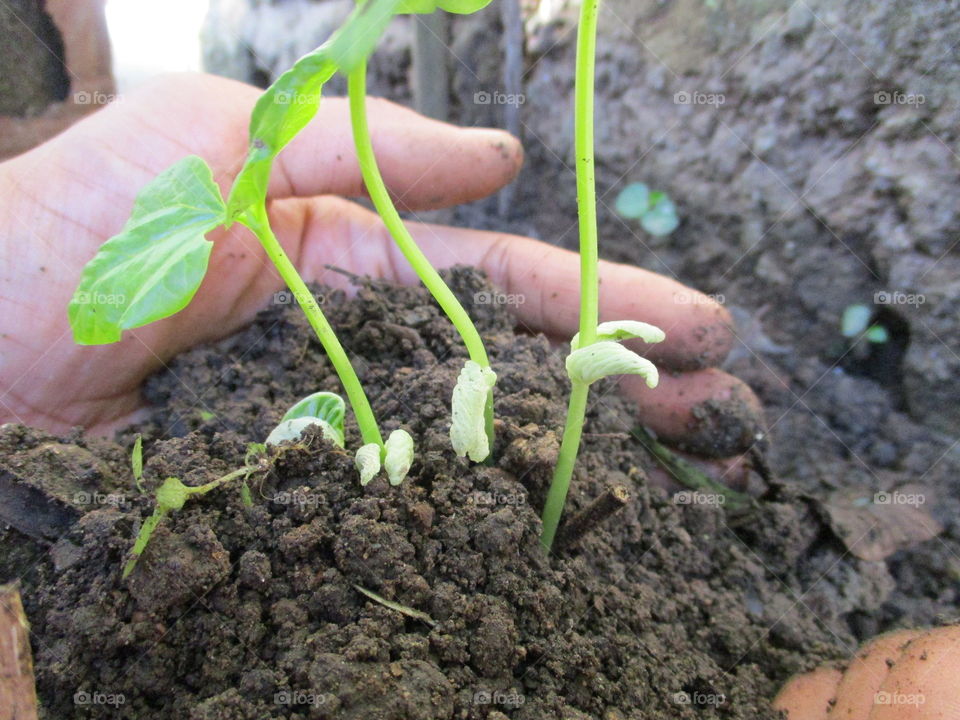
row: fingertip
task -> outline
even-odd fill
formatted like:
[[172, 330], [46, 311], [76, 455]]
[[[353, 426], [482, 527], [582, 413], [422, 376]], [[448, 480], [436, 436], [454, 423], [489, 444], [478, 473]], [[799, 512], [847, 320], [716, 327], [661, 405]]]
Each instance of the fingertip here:
[[687, 452], [710, 458], [723, 458], [740, 454], [763, 442], [766, 433], [761, 404], [750, 388], [741, 380], [717, 369], [710, 368], [687, 373], [661, 374], [660, 384], [654, 389], [648, 389], [642, 381], [629, 375], [621, 379], [622, 386], [628, 395], [638, 403], [642, 422], [649, 427], [665, 442]]

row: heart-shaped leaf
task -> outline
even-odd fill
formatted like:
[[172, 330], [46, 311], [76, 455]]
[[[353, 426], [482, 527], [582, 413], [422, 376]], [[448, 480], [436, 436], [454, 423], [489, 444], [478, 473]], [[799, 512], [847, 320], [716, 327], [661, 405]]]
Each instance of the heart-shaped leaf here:
[[340, 447], [344, 447], [344, 428], [345, 406], [344, 400], [335, 393], [322, 391], [310, 395], [295, 403], [285, 414], [278, 425], [267, 438], [266, 443], [276, 445], [285, 440], [297, 440], [310, 425], [318, 425], [322, 428], [324, 436]]
[[107, 241], [83, 270], [78, 288], [68, 307], [68, 315], [76, 343], [87, 345], [119, 342], [123, 330], [139, 327], [175, 314], [190, 303], [205, 274], [213, 244], [205, 239], [205, 234], [225, 222], [225, 205], [210, 169], [202, 159], [191, 155], [160, 174], [139, 193], [128, 222], [120, 233]]

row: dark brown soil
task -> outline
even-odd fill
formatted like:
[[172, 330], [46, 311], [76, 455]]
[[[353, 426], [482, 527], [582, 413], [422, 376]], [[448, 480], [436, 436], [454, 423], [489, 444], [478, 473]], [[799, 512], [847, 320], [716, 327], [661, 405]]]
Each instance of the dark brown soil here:
[[[121, 568], [138, 526], [153, 510], [151, 496], [137, 492], [128, 471], [127, 449], [80, 436], [58, 439], [14, 425], [0, 427], [0, 464], [15, 483], [50, 493], [79, 520], [53, 544], [8, 530], [2, 538], [0, 581], [20, 576], [32, 633], [44, 719], [185, 717], [191, 720], [534, 718], [744, 718], [775, 718], [767, 701], [787, 675], [848, 652], [855, 641], [848, 625], [821, 626], [819, 617], [850, 619], [849, 594], [820, 591], [813, 606], [807, 591], [826, 575], [843, 575], [832, 588], [870, 584], [872, 570], [844, 553], [808, 502], [775, 485], [751, 515], [734, 522], [720, 506], [677, 503], [644, 479], [650, 461], [629, 433], [634, 417], [611, 383], [597, 388], [589, 414], [586, 443], [568, 507], [575, 511], [615, 483], [631, 488], [630, 505], [568, 552], [545, 557], [538, 546], [539, 509], [557, 450], [568, 388], [561, 353], [541, 337], [517, 336], [505, 308], [475, 306], [498, 373], [496, 466], [475, 466], [454, 457], [447, 437], [449, 396], [465, 356], [452, 331], [423, 290], [366, 285], [354, 301], [330, 294], [323, 304], [352, 356], [385, 429], [402, 426], [413, 434], [419, 451], [409, 479], [397, 489], [380, 479], [361, 489], [350, 455], [314, 436], [274, 454], [272, 469], [252, 480], [253, 507], [245, 506], [236, 487], [228, 487], [189, 503], [163, 523], [133, 575], [122, 581]], [[248, 442], [262, 440], [293, 400], [320, 389], [338, 390], [338, 381], [298, 310], [275, 304], [242, 334], [184, 355], [149, 384], [148, 395], [157, 407], [144, 431], [147, 491], [171, 474], [198, 485], [242, 465]], [[373, 602], [354, 588], [358, 585], [430, 616], [434, 625]], [[458, 270], [453, 285], [466, 298], [483, 288], [477, 275]], [[890, 623], [877, 611], [860, 613], [863, 622]], [[348, 417], [347, 447], [356, 447], [358, 433]]]

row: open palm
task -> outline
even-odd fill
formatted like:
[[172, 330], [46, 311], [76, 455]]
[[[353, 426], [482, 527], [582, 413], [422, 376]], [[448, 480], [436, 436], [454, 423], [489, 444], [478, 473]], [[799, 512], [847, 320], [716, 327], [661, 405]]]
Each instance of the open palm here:
[[[123, 227], [138, 191], [158, 173], [191, 153], [205, 158], [225, 194], [246, 157], [248, 115], [259, 93], [255, 88], [213, 76], [183, 75], [166, 78], [111, 106], [31, 152], [0, 165], [0, 221], [6, 232], [0, 243], [0, 421], [20, 421], [59, 432], [76, 425], [102, 432], [126, 423], [142, 406], [140, 387], [144, 379], [178, 353], [198, 343], [223, 338], [248, 323], [282, 284], [254, 237], [239, 225], [209, 234], [214, 246], [208, 272], [192, 304], [169, 319], [125, 333], [122, 342], [97, 348], [74, 345], [65, 313], [82, 268], [103, 242]], [[274, 230], [305, 279], [342, 285], [346, 280], [325, 270], [327, 264], [404, 283], [418, 282], [375, 215], [342, 197], [363, 195], [345, 101], [327, 99], [312, 124], [281, 154], [271, 179], [269, 209]], [[725, 357], [732, 340], [725, 310], [672, 280], [636, 268], [603, 263], [601, 318], [638, 318], [667, 329], [668, 341], [646, 353], [666, 366], [683, 372], [665, 375], [662, 387], [652, 394], [625, 379], [625, 388], [643, 401], [648, 423], [668, 436], [682, 437], [693, 404], [735, 396], [754, 406], [753, 395], [734, 378], [708, 367]], [[371, 101], [370, 112], [374, 141], [385, 179], [400, 206], [412, 211], [445, 207], [487, 196], [514, 178], [523, 160], [518, 141], [497, 130], [458, 128], [426, 119], [385, 101]], [[576, 255], [527, 238], [411, 223], [413, 233], [434, 265], [471, 264], [484, 268], [499, 287], [528, 296], [517, 309], [519, 323], [565, 340], [577, 329]]]

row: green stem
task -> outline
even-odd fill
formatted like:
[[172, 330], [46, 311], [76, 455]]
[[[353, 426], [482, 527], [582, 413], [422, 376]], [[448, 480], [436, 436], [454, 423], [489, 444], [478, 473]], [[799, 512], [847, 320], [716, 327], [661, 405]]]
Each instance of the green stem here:
[[580, 240], [581, 283], [580, 346], [585, 347], [596, 341], [596, 330], [599, 319], [598, 239], [595, 180], [594, 122], [594, 85], [597, 23], [600, 0], [583, 0], [578, 35], [575, 88], [575, 143]]
[[257, 470], [258, 466], [245, 466], [245, 467], [235, 470], [215, 480], [199, 486], [188, 487], [188, 493], [202, 495], [207, 493], [226, 483], [239, 477], [249, 475]]
[[256, 235], [287, 286], [294, 295], [321, 343], [341, 381], [357, 420], [364, 444], [374, 443], [383, 448], [384, 444], [377, 422], [368, 399], [343, 347], [312, 294], [272, 232], [265, 208], [257, 207], [249, 210], [243, 221]]
[[542, 515], [543, 528], [541, 538], [541, 544], [546, 552], [550, 550], [556, 534], [565, 503], [577, 458], [585, 415], [589, 386], [585, 384], [574, 382], [571, 389], [566, 422], [557, 463]]
[[[583, 0], [578, 31], [575, 88], [575, 143], [581, 267], [580, 347], [585, 347], [596, 342], [599, 317], [598, 242], [595, 182], [594, 124], [594, 85], [597, 24], [600, 0]], [[589, 386], [573, 381], [560, 452], [542, 516], [543, 524], [541, 544], [547, 553], [551, 549], [564, 507], [579, 450], [586, 410]]]
[[[490, 363], [481, 337], [469, 315], [421, 250], [406, 227], [388, 191], [378, 166], [368, 125], [366, 106], [366, 62], [364, 61], [348, 74], [348, 93], [352, 128], [358, 161], [367, 191], [385, 226], [405, 258], [455, 327], [462, 339], [471, 359], [482, 367], [489, 367]], [[486, 426], [491, 449], [493, 448], [493, 417], [492, 410], [493, 394], [491, 389], [488, 399], [489, 412], [487, 417]]]

